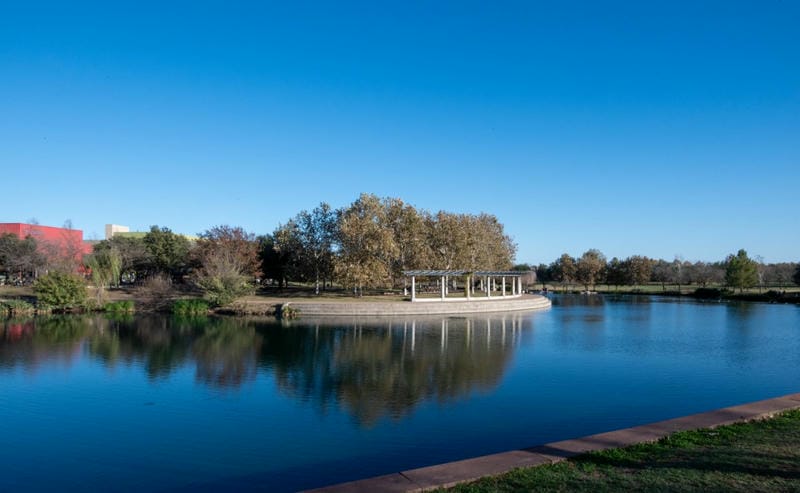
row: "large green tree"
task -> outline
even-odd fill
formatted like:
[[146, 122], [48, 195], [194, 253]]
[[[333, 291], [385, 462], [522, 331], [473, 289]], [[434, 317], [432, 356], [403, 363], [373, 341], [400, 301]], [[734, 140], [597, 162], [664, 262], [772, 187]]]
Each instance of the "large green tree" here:
[[39, 252], [36, 240], [29, 236], [23, 239], [19, 239], [15, 234], [2, 234], [0, 237], [0, 271], [10, 276], [18, 277], [21, 282], [27, 277], [34, 278], [37, 270], [42, 268], [45, 264], [46, 260], [43, 255]]
[[174, 233], [167, 227], [159, 227], [154, 225], [146, 235], [143, 240], [153, 269], [157, 272], [162, 272], [167, 274], [174, 278], [178, 278], [185, 273], [188, 266], [189, 260], [190, 243], [184, 236]]
[[748, 257], [746, 250], [740, 249], [735, 256], [732, 254], [727, 257], [726, 262], [725, 281], [727, 285], [738, 289], [742, 292], [745, 288], [756, 286], [758, 279], [756, 262]]

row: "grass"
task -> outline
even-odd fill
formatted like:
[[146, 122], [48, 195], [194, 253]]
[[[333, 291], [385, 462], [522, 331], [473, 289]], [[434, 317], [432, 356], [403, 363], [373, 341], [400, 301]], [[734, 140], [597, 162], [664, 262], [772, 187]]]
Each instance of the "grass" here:
[[181, 299], [175, 301], [172, 307], [172, 313], [181, 316], [192, 316], [207, 315], [209, 311], [209, 304], [205, 300], [195, 299]]
[[765, 420], [754, 421], [710, 429], [676, 433], [657, 442], [582, 455], [557, 464], [519, 469], [506, 474], [455, 487], [451, 491], [466, 493], [532, 491], [552, 491], [557, 492], [642, 491], [705, 492], [726, 491], [758, 492], [791, 491], [800, 492], [800, 410], [793, 410]]
[[134, 302], [130, 300], [125, 300], [121, 301], [114, 301], [106, 303], [103, 308], [105, 312], [114, 313], [132, 313], [135, 311]]
[[[678, 286], [673, 284], [667, 284], [663, 286], [659, 283], [650, 283], [639, 285], [630, 285], [610, 286], [603, 284], [598, 284], [591, 287], [592, 290], [601, 293], [622, 293], [627, 294], [632, 293], [647, 294], [678, 293]], [[788, 286], [766, 286], [760, 289], [757, 287], [745, 289], [743, 294], [749, 294], [753, 295], [767, 293], [769, 290], [790, 293], [796, 293], [800, 292], [800, 286], [792, 285]], [[572, 283], [568, 285], [546, 283], [546, 287], [553, 292], [574, 291], [582, 291], [585, 289], [583, 285]], [[700, 286], [696, 284], [687, 285], [683, 284], [680, 290], [680, 294], [690, 294], [695, 292]], [[726, 287], [718, 284], [708, 284], [708, 288], [724, 289]], [[542, 284], [538, 283], [532, 287], [537, 290], [542, 289]], [[734, 294], [740, 294], [737, 288]]]
[[34, 305], [22, 300], [10, 300], [6, 301], [0, 301], [0, 316], [4, 316], [13, 317], [25, 315], [33, 315], [36, 310]]

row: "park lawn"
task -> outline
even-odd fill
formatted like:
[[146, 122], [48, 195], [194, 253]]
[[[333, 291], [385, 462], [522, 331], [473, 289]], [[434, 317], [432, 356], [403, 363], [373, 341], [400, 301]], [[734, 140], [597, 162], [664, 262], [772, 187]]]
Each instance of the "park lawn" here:
[[506, 474], [455, 487], [451, 490], [462, 493], [529, 491], [597, 492], [602, 491], [695, 491], [800, 492], [800, 410], [793, 410], [768, 419], [709, 429], [676, 433], [657, 442], [586, 454], [555, 464], [516, 470]]

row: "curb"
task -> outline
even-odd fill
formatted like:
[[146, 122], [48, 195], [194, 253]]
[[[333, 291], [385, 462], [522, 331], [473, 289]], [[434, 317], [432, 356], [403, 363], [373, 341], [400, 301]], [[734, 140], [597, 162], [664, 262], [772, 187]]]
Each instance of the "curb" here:
[[482, 478], [501, 474], [517, 468], [556, 463], [584, 453], [624, 447], [637, 444], [652, 442], [677, 432], [706, 428], [713, 428], [745, 421], [763, 419], [784, 411], [800, 408], [800, 393], [774, 398], [715, 410], [624, 429], [587, 436], [580, 438], [555, 442], [520, 450], [515, 450], [410, 470], [386, 475], [333, 485], [306, 491], [317, 493], [396, 492], [416, 492], [448, 487]]

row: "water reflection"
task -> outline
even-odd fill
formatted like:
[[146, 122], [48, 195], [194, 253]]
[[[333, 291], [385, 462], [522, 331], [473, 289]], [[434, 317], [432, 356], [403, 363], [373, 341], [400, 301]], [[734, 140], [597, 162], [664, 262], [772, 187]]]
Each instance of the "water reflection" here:
[[397, 320], [377, 318], [341, 319], [313, 319], [279, 323], [272, 320], [225, 318], [182, 319], [157, 316], [110, 318], [102, 316], [80, 317], [53, 317], [4, 322], [0, 336], [0, 371], [17, 368], [34, 373], [40, 366], [57, 363], [69, 366], [85, 355], [110, 370], [123, 367], [141, 368], [150, 381], [168, 379], [180, 368], [194, 367], [195, 381], [212, 388], [234, 391], [247, 382], [256, 381], [259, 372], [271, 375], [282, 393], [312, 404], [323, 412], [333, 406], [344, 408], [360, 424], [371, 425], [384, 416], [396, 419], [407, 415], [423, 401], [448, 402], [476, 391], [487, 392], [497, 386], [530, 319], [518, 314], [462, 318], [425, 318]]
[[31, 319], [10, 319], [5, 321], [0, 332], [0, 371], [20, 367], [29, 372], [33, 372], [45, 364], [70, 366], [80, 354], [80, 341], [91, 329], [91, 324], [87, 324], [85, 319], [78, 317], [48, 317], [35, 320]]
[[518, 314], [502, 317], [474, 318], [433, 318], [398, 322], [378, 319], [343, 321], [305, 321], [299, 326], [292, 325], [266, 332], [261, 362], [273, 366], [277, 382], [283, 392], [314, 403], [322, 409], [334, 404], [343, 405], [361, 424], [371, 424], [384, 416], [399, 418], [409, 413], [416, 405], [425, 400], [450, 401], [475, 391], [488, 391], [498, 384], [509, 361], [515, 344], [522, 331], [523, 321]]

